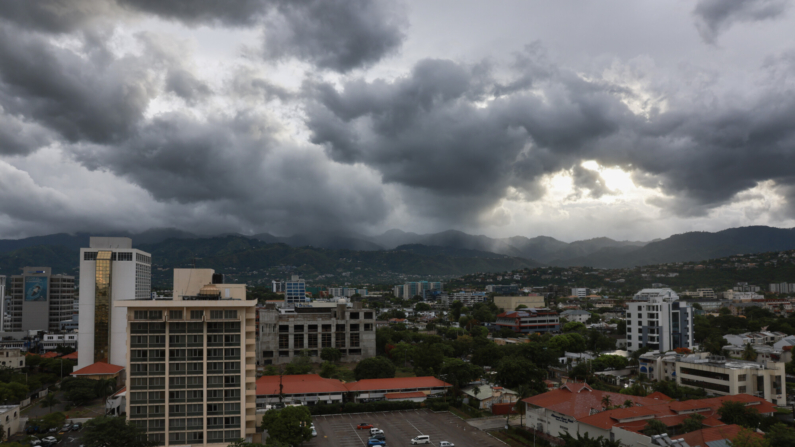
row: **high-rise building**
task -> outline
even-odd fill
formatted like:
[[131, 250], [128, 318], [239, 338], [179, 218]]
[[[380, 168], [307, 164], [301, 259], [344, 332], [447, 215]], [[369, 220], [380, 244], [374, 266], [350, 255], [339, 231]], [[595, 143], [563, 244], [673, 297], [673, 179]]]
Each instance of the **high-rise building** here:
[[693, 348], [693, 308], [685, 302], [680, 302], [677, 294], [672, 289], [644, 289], [637, 293], [631, 302], [627, 304], [626, 324], [627, 350], [631, 352], [644, 347], [648, 347], [656, 351], [664, 352], [682, 347], [687, 348]]
[[284, 281], [280, 281], [272, 280], [272, 292], [275, 293], [284, 293], [285, 291], [285, 285]]
[[[433, 291], [443, 291], [443, 284], [440, 282], [418, 281], [420, 282], [407, 282], [402, 287], [402, 292], [400, 296], [405, 299], [411, 299], [416, 296], [426, 297], [426, 292]], [[394, 296], [399, 296], [396, 292]]]
[[34, 330], [45, 331], [58, 331], [62, 321], [72, 320], [74, 296], [74, 276], [52, 275], [50, 267], [24, 267], [22, 275], [15, 275], [11, 277], [9, 292], [10, 298], [5, 312], [9, 315], [2, 330], [9, 332], [18, 332]]
[[285, 304], [291, 304], [307, 302], [309, 301], [306, 296], [306, 284], [304, 279], [300, 279], [298, 275], [293, 275], [291, 279], [285, 282]]
[[126, 365], [126, 354], [127, 326], [126, 308], [114, 306], [117, 301], [151, 300], [151, 254], [132, 248], [131, 238], [91, 237], [89, 247], [80, 249], [79, 330], [79, 341], [78, 368], [83, 368], [97, 362], [103, 362], [121, 366]]
[[5, 309], [10, 305], [10, 297], [6, 297], [6, 275], [0, 275], [0, 332], [3, 332], [7, 319], [10, 323], [10, 313], [8, 316]]
[[[255, 346], [256, 324], [255, 311], [256, 301], [224, 296], [224, 285], [207, 283], [192, 295], [176, 289], [170, 300], [138, 300], [118, 301], [113, 305], [127, 310], [126, 330], [130, 341], [127, 353], [127, 418], [144, 430], [150, 440], [162, 445], [228, 445], [231, 441], [242, 438], [249, 442], [260, 442], [256, 429], [256, 371]], [[175, 270], [175, 284], [180, 283]]]

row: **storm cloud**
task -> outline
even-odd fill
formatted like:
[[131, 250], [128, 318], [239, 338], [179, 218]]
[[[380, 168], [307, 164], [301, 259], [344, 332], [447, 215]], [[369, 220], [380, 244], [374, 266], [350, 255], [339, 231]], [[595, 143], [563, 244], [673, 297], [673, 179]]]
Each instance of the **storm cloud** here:
[[[649, 45], [648, 54], [620, 47], [632, 33], [627, 14], [639, 22], [654, 14], [629, 11], [617, 0], [604, 8], [617, 13], [615, 27], [571, 38], [581, 28], [556, 18], [554, 7], [533, 11], [563, 27], [530, 26], [516, 29], [489, 24], [475, 3], [461, 2], [461, 15], [437, 16], [433, 5], [359, 0], [242, 0], [233, 2], [121, 0], [44, 1], [0, 3], [0, 213], [0, 231], [9, 236], [97, 229], [145, 230], [147, 226], [177, 226], [186, 230], [290, 233], [322, 230], [374, 232], [402, 225], [406, 230], [461, 228], [471, 230], [530, 227], [540, 215], [555, 225], [597, 214], [642, 222], [665, 216], [681, 228], [706, 220], [721, 210], [764, 199], [765, 203], [744, 207], [745, 222], [783, 223], [795, 218], [795, 126], [795, 48], [779, 39], [775, 48], [722, 50], [722, 35], [750, 33], [741, 24], [772, 28], [790, 19], [788, 0], [701, 1], [694, 7], [676, 9], [661, 27], [666, 38], [687, 39], [689, 54], [674, 46]], [[582, 208], [613, 210], [605, 203], [622, 203], [619, 211], [575, 215]], [[571, 49], [606, 39], [602, 52]], [[124, 206], [141, 216], [129, 229]], [[605, 34], [626, 28], [620, 39]], [[617, 174], [626, 178], [624, 186], [614, 183]], [[26, 206], [14, 206], [26, 194]]]

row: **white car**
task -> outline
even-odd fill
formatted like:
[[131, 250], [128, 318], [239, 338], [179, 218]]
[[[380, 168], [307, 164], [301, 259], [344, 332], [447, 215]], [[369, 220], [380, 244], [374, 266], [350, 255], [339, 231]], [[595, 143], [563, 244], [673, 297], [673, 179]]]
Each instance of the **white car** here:
[[411, 440], [411, 444], [413, 445], [420, 444], [429, 444], [431, 443], [429, 435], [419, 435]]
[[315, 437], [317, 436], [317, 432], [314, 426], [311, 427], [312, 431], [312, 436]]
[[456, 446], [452, 443], [447, 441], [442, 441], [439, 443], [439, 447], [454, 447]]
[[380, 429], [376, 428], [371, 428], [370, 431], [370, 435], [371, 437], [377, 434], [384, 434], [384, 431]]
[[49, 436], [42, 439], [42, 443], [53, 444], [57, 443], [57, 439], [55, 437]]

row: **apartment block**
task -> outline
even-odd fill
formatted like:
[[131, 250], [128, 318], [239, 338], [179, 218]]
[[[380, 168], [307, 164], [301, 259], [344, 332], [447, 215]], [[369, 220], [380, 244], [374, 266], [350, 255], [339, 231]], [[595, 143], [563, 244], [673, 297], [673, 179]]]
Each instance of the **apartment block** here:
[[306, 352], [313, 362], [320, 362], [320, 352], [323, 348], [330, 347], [339, 349], [342, 353], [342, 362], [355, 362], [375, 356], [375, 312], [369, 309], [363, 309], [360, 303], [352, 303], [349, 309], [347, 304], [342, 303], [332, 307], [302, 307], [277, 309], [272, 304], [259, 309], [259, 336], [257, 352], [257, 360], [260, 365], [273, 365], [289, 363], [296, 357]]
[[627, 304], [626, 322], [627, 326], [627, 350], [631, 352], [644, 347], [648, 347], [655, 351], [664, 352], [681, 347], [689, 348], [693, 346], [693, 308], [684, 302], [680, 302], [677, 294], [672, 289], [644, 289], [638, 292], [631, 302]]
[[128, 419], [145, 431], [149, 439], [161, 445], [226, 446], [235, 439], [244, 438], [248, 442], [260, 442], [256, 429], [255, 387], [256, 373], [255, 345], [256, 341], [255, 301], [222, 298], [222, 292], [214, 284], [207, 284], [194, 296], [185, 295], [169, 300], [140, 300], [118, 301], [115, 306], [127, 309], [127, 367], [128, 374], [126, 411]]
[[24, 267], [21, 275], [11, 276], [9, 291], [10, 299], [5, 311], [8, 315], [4, 328], [4, 332], [25, 332], [33, 330], [44, 331], [59, 331], [61, 323], [72, 319], [75, 288], [74, 276], [58, 275], [51, 275], [51, 267]]
[[498, 308], [506, 310], [515, 310], [520, 305], [524, 305], [530, 308], [541, 308], [545, 307], [544, 297], [538, 294], [532, 294], [525, 296], [495, 296], [493, 299], [494, 303]]
[[76, 350], [78, 349], [78, 333], [48, 333], [43, 335], [39, 344], [40, 344], [42, 350], [49, 351], [55, 350], [58, 346], [62, 346], [72, 348]]

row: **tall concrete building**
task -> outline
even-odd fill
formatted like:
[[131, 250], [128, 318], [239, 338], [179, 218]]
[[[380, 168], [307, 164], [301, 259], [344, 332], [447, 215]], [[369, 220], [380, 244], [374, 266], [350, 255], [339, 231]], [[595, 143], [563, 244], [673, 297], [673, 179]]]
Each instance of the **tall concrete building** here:
[[149, 300], [151, 296], [151, 254], [132, 248], [131, 238], [91, 237], [89, 247], [80, 249], [79, 330], [78, 370], [97, 362], [103, 362], [121, 366], [126, 364], [127, 319], [126, 308], [114, 306], [115, 302], [133, 300]]
[[50, 267], [24, 267], [22, 275], [15, 275], [10, 278], [9, 299], [5, 311], [8, 315], [3, 330], [7, 332], [18, 332], [34, 330], [45, 331], [59, 331], [62, 321], [71, 320], [74, 300], [74, 276], [52, 275]]
[[10, 323], [10, 315], [11, 314], [7, 315], [7, 309], [10, 305], [10, 297], [6, 297], [6, 275], [0, 275], [0, 332], [4, 332], [7, 319]]
[[304, 279], [300, 279], [298, 275], [293, 275], [291, 279], [285, 282], [285, 304], [291, 305], [297, 303], [303, 303], [309, 301], [306, 297], [306, 284]]
[[[127, 310], [126, 329], [130, 342], [126, 349], [128, 380], [127, 418], [146, 432], [149, 439], [163, 445], [196, 445], [225, 447], [233, 440], [243, 438], [250, 442], [260, 442], [256, 429], [256, 371], [255, 346], [256, 326], [255, 301], [232, 297], [224, 298], [224, 285], [207, 283], [193, 293], [190, 288], [174, 289], [173, 299], [116, 301], [113, 306]], [[185, 272], [192, 280], [194, 276], [183, 270], [178, 278], [175, 270], [175, 284], [185, 285]]]
[[627, 304], [626, 322], [627, 326], [627, 350], [631, 352], [644, 347], [648, 347], [656, 351], [664, 352], [681, 347], [693, 348], [693, 308], [685, 302], [680, 302], [677, 294], [669, 288], [662, 289], [644, 289], [637, 293], [631, 302]]
[[272, 304], [259, 311], [259, 336], [257, 352], [257, 360], [262, 365], [290, 363], [294, 358], [307, 352], [312, 362], [320, 362], [320, 352], [326, 347], [340, 349], [343, 362], [356, 362], [376, 355], [375, 332], [375, 312], [370, 309], [363, 309], [360, 302], [355, 302], [350, 309], [344, 304], [338, 304], [333, 307], [303, 307], [276, 309]]

